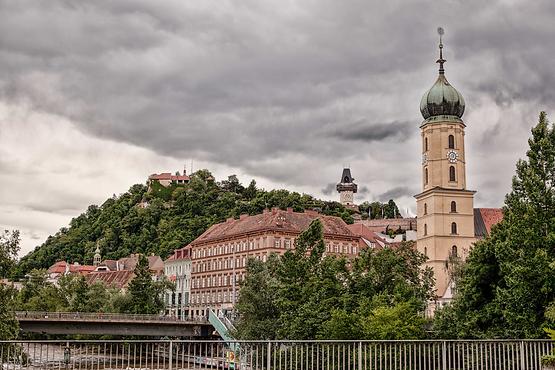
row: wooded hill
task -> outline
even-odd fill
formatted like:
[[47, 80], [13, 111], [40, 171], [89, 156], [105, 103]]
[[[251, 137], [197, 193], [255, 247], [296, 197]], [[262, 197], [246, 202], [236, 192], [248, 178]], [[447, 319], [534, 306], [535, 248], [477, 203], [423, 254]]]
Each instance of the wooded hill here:
[[[291, 206], [296, 212], [306, 209], [317, 209], [324, 214], [342, 217], [348, 223], [353, 223], [352, 212], [337, 202], [322, 201], [309, 195], [283, 190], [266, 191], [257, 188], [254, 180], [246, 187], [239, 182], [236, 176], [231, 176], [225, 181], [216, 183], [208, 170], [200, 170], [193, 174], [189, 184], [166, 187], [156, 184], [148, 191], [146, 185], [133, 185], [126, 193], [108, 199], [100, 206], [92, 205], [81, 215], [71, 220], [69, 227], [64, 227], [27, 255], [22, 258], [14, 272], [14, 277], [22, 277], [32, 269], [47, 268], [57, 261], [62, 260], [91, 265], [97, 241], [100, 247], [103, 259], [117, 259], [133, 253], [155, 254], [165, 258], [174, 250], [187, 245], [213, 224], [225, 221], [229, 217], [237, 217], [241, 214], [260, 214], [264, 208], [278, 207], [284, 209]], [[362, 212], [368, 212], [369, 205], [366, 201], [361, 207]], [[386, 213], [395, 213], [388, 203]]]

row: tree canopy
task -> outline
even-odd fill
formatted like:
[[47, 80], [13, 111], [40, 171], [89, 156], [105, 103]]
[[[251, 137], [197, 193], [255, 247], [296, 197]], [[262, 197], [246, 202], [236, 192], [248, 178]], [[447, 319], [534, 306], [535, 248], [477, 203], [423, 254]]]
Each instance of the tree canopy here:
[[511, 191], [505, 198], [504, 220], [493, 228], [491, 235], [474, 246], [460, 272], [454, 302], [436, 314], [435, 329], [442, 337], [465, 338], [536, 338], [545, 336], [544, 329], [553, 323], [546, 314], [546, 309], [555, 299], [555, 128], [548, 123], [546, 114], [541, 112], [538, 123], [533, 129], [525, 159], [518, 161]]
[[271, 255], [266, 262], [254, 259], [249, 260], [245, 279], [241, 286], [237, 309], [239, 313], [236, 336], [243, 339], [405, 339], [425, 337], [423, 312], [427, 301], [431, 296], [433, 281], [431, 271], [421, 269], [426, 257], [416, 251], [412, 243], [404, 243], [398, 249], [366, 250], [353, 260], [324, 255], [325, 248], [320, 220], [316, 220], [298, 238], [294, 250], [290, 250], [281, 256]]

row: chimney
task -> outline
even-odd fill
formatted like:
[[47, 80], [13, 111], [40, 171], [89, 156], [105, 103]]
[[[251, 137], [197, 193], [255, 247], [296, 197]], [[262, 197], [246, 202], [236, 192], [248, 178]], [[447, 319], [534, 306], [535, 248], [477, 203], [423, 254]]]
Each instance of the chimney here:
[[275, 214], [279, 211], [279, 208], [277, 207], [273, 207], [271, 210], [272, 214], [276, 215]]
[[226, 222], [231, 222], [235, 219], [232, 217], [228, 218], [227, 217]]
[[264, 208], [263, 210], [263, 214], [268, 214], [269, 213], [269, 209], [268, 208]]
[[293, 213], [293, 208], [292, 207], [288, 207], [287, 209], [287, 213]]

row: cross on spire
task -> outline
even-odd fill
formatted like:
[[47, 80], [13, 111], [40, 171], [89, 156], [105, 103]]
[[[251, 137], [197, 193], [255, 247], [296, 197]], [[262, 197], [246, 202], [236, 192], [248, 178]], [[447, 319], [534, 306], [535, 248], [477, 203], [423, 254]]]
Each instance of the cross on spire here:
[[444, 74], [444, 64], [446, 61], [443, 57], [442, 53], [443, 45], [442, 41], [442, 37], [444, 33], [444, 29], [442, 27], [438, 27], [437, 31], [439, 35], [439, 59], [435, 63], [439, 63], [440, 67], [439, 68], [439, 74]]

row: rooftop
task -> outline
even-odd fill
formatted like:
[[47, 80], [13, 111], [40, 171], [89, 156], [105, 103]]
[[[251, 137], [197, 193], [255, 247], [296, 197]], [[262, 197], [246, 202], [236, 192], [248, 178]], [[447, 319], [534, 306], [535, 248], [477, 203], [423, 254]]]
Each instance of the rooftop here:
[[282, 210], [275, 208], [271, 210], [264, 210], [263, 214], [252, 215], [241, 215], [240, 219], [229, 219], [225, 222], [220, 223], [212, 226], [195, 240], [190, 244], [195, 245], [215, 240], [223, 239], [243, 234], [269, 230], [298, 234], [307, 229], [312, 221], [319, 218], [322, 222], [324, 230], [324, 235], [331, 236], [338, 236], [350, 238], [357, 238], [349, 229], [344, 221], [338, 217], [322, 215], [315, 211], [295, 212], [290, 208], [286, 210]]

